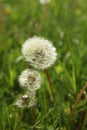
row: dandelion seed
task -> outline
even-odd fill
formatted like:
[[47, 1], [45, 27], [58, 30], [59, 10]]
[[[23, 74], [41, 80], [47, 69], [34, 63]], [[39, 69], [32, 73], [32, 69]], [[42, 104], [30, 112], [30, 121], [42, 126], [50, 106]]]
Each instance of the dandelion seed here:
[[28, 108], [32, 106], [34, 106], [36, 101], [35, 100], [35, 91], [31, 91], [29, 94], [29, 92], [26, 94], [22, 95], [16, 100], [15, 105], [19, 107], [28, 107]]
[[19, 80], [20, 86], [32, 91], [39, 89], [41, 87], [42, 79], [40, 73], [38, 71], [30, 69], [27, 69], [23, 71], [19, 77]]
[[59, 29], [57, 30], [60, 35], [60, 39], [63, 39], [65, 34], [65, 33], [61, 28], [57, 28]]
[[50, 0], [40, 0], [40, 4], [46, 4], [50, 3]]
[[54, 47], [53, 46], [51, 42], [43, 38], [34, 36], [34, 37], [29, 39], [26, 41], [25, 42], [22, 47], [22, 53], [26, 60], [27, 61], [31, 64], [30, 65], [38, 69], [45, 69], [53, 65], [55, 62], [57, 58], [56, 48]]
[[71, 54], [70, 52], [67, 52], [65, 56], [65, 59], [69, 60], [68, 59], [70, 58]]
[[19, 56], [15, 61], [15, 63], [17, 63], [23, 59], [23, 56]]
[[80, 42], [79, 39], [74, 38], [73, 41], [74, 44], [79, 45]]

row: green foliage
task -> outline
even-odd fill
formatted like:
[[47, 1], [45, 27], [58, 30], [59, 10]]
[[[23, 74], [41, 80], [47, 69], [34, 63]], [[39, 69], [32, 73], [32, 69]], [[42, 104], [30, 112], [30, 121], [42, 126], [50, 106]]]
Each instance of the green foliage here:
[[[49, 85], [45, 73], [41, 70], [42, 77], [44, 78], [44, 82], [41, 88], [37, 93], [37, 103], [35, 107], [35, 126], [37, 130], [71, 130], [79, 128], [79, 123], [81, 116], [81, 111], [85, 112], [81, 127], [81, 130], [86, 130], [87, 126], [87, 100], [86, 90], [82, 97], [77, 105], [71, 121], [70, 120], [71, 110], [74, 104], [76, 97], [84, 85], [87, 80], [87, 39], [87, 0], [51, 0], [50, 4], [41, 5], [38, 0], [19, 0], [15, 1], [9, 0], [2, 0], [2, 3], [0, 7], [0, 20], [3, 19], [3, 22], [0, 22], [0, 130], [33, 130], [34, 126], [32, 125], [31, 108], [22, 110], [18, 108], [13, 105], [14, 102], [17, 97], [22, 91], [18, 83], [18, 77], [22, 70], [30, 66], [24, 60], [21, 55], [21, 46], [26, 39], [35, 35], [44, 37], [52, 41], [54, 45], [57, 49], [58, 57], [55, 65], [48, 70], [52, 79], [54, 93], [56, 98], [55, 105], [53, 106], [50, 95]], [[22, 112], [22, 118], [20, 118]]]

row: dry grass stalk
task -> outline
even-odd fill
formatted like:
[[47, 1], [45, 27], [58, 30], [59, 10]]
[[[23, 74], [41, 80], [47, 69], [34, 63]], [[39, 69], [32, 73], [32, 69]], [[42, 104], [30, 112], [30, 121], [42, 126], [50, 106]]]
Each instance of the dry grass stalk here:
[[71, 121], [73, 116], [73, 115], [75, 111], [76, 107], [80, 100], [84, 92], [87, 87], [87, 83], [86, 82], [83, 88], [82, 88], [80, 92], [77, 96], [76, 100], [74, 104], [74, 106], [71, 112], [70, 119]]

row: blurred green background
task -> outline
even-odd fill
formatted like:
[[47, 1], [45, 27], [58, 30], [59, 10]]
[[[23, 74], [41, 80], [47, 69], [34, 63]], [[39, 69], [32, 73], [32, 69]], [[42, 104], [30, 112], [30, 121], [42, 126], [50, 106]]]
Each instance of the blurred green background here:
[[[47, 79], [43, 71], [41, 71], [42, 77], [44, 78], [44, 82], [41, 88], [37, 93], [37, 103], [35, 107], [35, 111], [36, 123], [35, 125], [37, 130], [74, 130], [72, 129], [81, 130], [87, 130], [87, 100], [86, 89], [82, 94], [78, 104], [77, 105], [74, 112], [72, 121], [70, 122], [69, 118], [71, 113], [72, 108], [77, 96], [80, 92], [87, 80], [87, 0], [52, 0], [46, 4], [41, 4], [39, 0], [19, 0], [15, 1], [11, 0], [0, 0], [0, 130], [33, 130], [31, 115], [31, 109], [23, 109], [23, 116], [20, 122], [21, 110], [13, 105], [14, 102], [17, 97], [22, 91], [18, 83], [18, 75], [26, 68], [30, 66], [26, 63], [22, 57], [21, 51], [21, 47], [25, 40], [33, 36], [41, 36], [48, 39], [52, 41], [52, 42], [56, 48], [58, 53], [58, 57], [55, 65], [48, 70], [51, 76], [53, 84], [53, 87], [56, 99], [56, 109], [52, 104], [50, 97], [49, 83], [47, 83]], [[80, 120], [82, 116], [82, 122]], [[18, 127], [20, 123], [20, 128]]]

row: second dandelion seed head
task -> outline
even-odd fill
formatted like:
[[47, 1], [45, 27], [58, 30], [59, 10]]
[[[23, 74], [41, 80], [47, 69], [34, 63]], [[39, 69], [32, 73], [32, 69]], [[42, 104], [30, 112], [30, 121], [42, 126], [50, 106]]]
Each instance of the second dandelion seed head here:
[[19, 79], [20, 86], [26, 88], [27, 90], [34, 91], [40, 88], [42, 81], [42, 79], [40, 73], [38, 71], [30, 69], [27, 69], [25, 70], [20, 74]]

